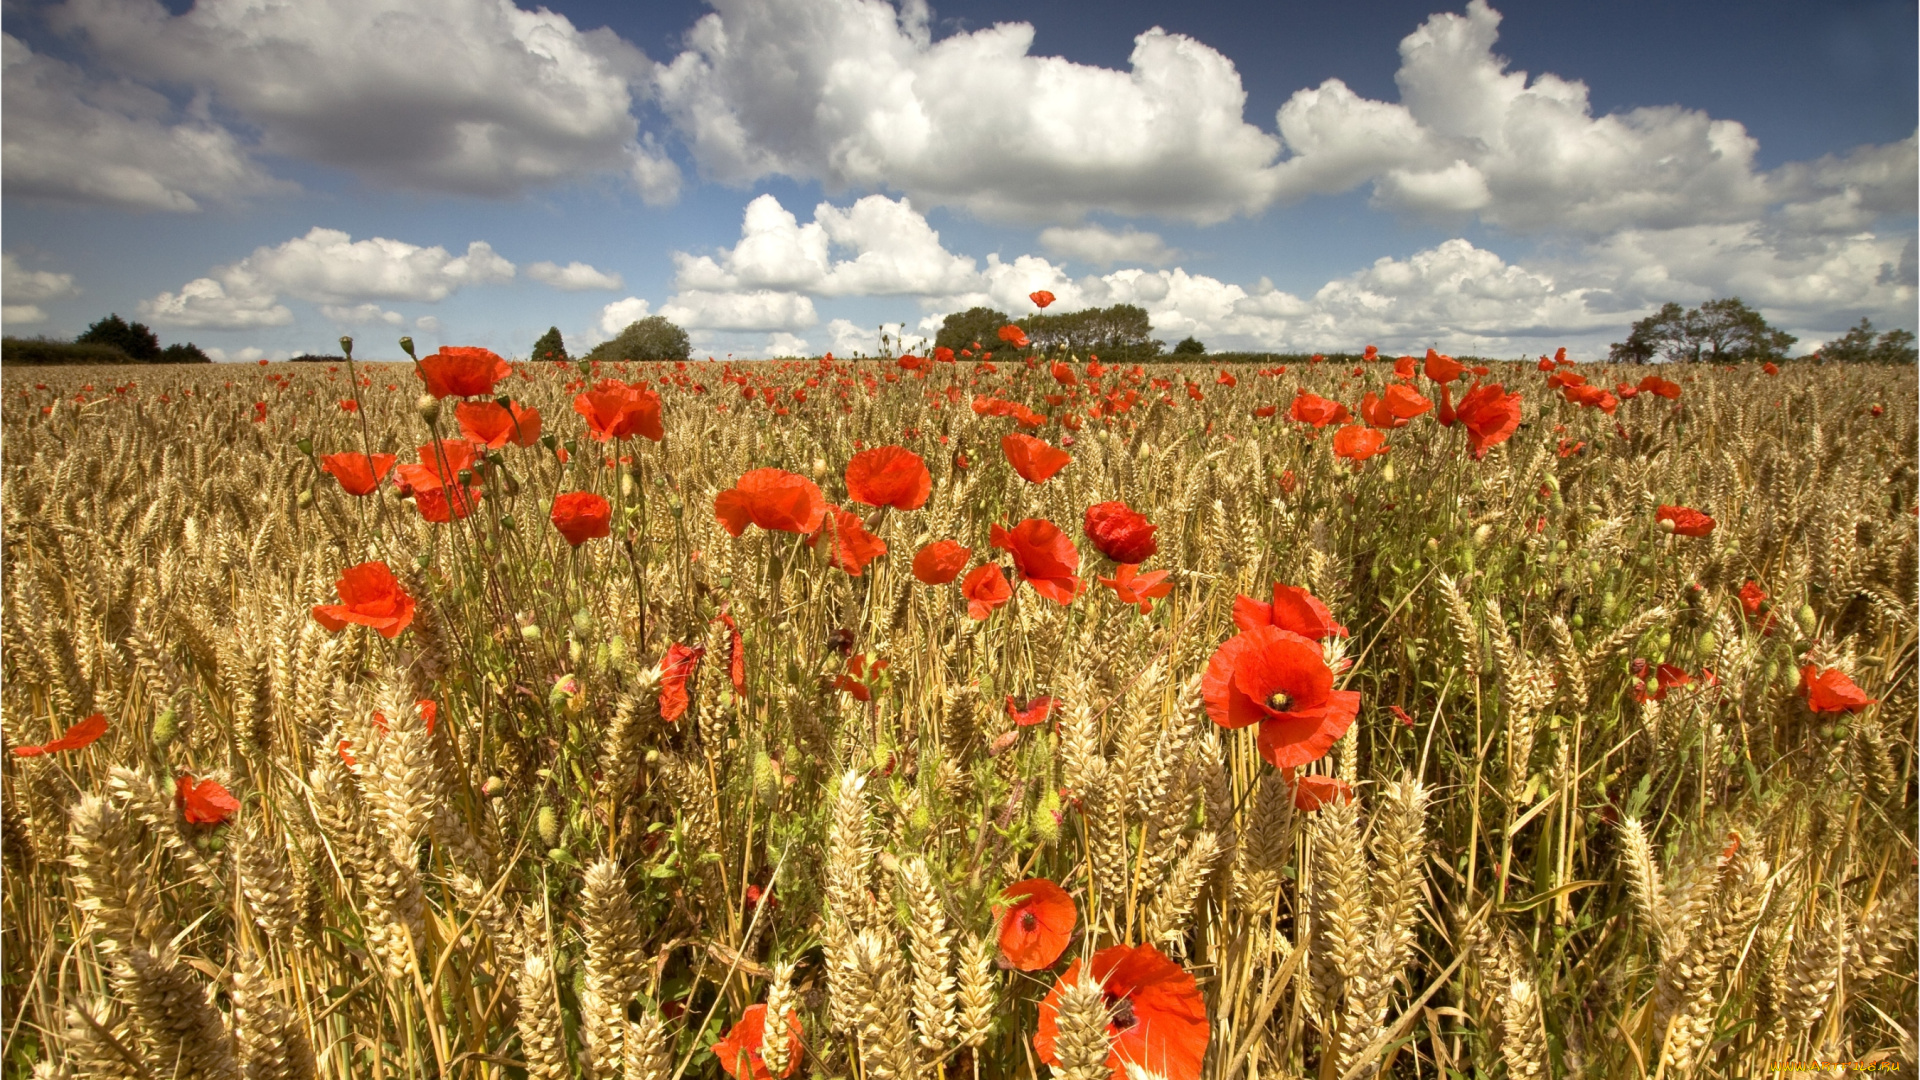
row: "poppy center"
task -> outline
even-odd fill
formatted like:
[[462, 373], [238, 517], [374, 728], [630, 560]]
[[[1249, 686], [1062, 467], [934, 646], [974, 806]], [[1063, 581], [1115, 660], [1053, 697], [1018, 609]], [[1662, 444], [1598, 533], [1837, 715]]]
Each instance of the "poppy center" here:
[[1266, 703], [1269, 708], [1277, 712], [1286, 712], [1291, 710], [1293, 703], [1292, 697], [1284, 690], [1276, 690], [1268, 698]]
[[1122, 997], [1112, 1002], [1110, 1016], [1110, 1024], [1117, 1032], [1123, 1032], [1136, 1025], [1138, 1021], [1129, 998]]
[[1032, 933], [1037, 927], [1037, 919], [1034, 913], [1030, 910], [1021, 912], [1019, 924], [1022, 931]]

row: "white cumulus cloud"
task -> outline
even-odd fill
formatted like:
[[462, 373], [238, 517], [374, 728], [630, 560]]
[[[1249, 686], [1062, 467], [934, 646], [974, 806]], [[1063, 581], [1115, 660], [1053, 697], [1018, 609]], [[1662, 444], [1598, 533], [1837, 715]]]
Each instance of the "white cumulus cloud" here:
[[26, 324], [46, 321], [47, 313], [38, 305], [42, 302], [78, 295], [72, 274], [28, 269], [21, 264], [14, 253], [8, 252], [0, 256], [0, 309], [0, 321], [9, 324]]
[[580, 291], [599, 290], [616, 291], [624, 288], [624, 279], [617, 273], [607, 273], [579, 261], [572, 262], [564, 267], [549, 261], [540, 261], [526, 267], [528, 277], [563, 291]]
[[1174, 261], [1180, 254], [1167, 246], [1160, 235], [1128, 227], [1116, 232], [1098, 225], [1091, 224], [1077, 227], [1053, 226], [1042, 230], [1038, 238], [1041, 245], [1056, 256], [1100, 266], [1126, 262], [1158, 265]]
[[1243, 120], [1245, 91], [1232, 61], [1206, 44], [1155, 28], [1138, 35], [1126, 72], [1030, 54], [1033, 26], [1009, 22], [932, 41], [925, 0], [910, 0], [898, 11], [880, 0], [719, 0], [688, 34], [688, 48], [656, 73], [656, 94], [701, 168], [712, 177], [736, 184], [775, 174], [820, 181], [832, 190], [892, 188], [925, 205], [959, 205], [993, 218], [1070, 220], [1093, 208], [1212, 222], [1263, 207], [1272, 196], [1271, 165], [1279, 140]]
[[251, 160], [248, 150], [229, 130], [203, 117], [181, 118], [165, 96], [124, 79], [97, 83], [72, 64], [36, 53], [12, 35], [0, 35], [6, 117], [0, 152], [7, 197], [110, 206], [134, 210], [187, 212], [201, 209], [205, 200], [218, 201], [292, 187], [273, 180]]
[[659, 314], [685, 329], [751, 331], [796, 331], [816, 325], [818, 317], [811, 299], [805, 295], [769, 290], [738, 292], [716, 292], [696, 289], [682, 291], [669, 298], [660, 308]]
[[265, 149], [344, 168], [379, 182], [419, 189], [499, 197], [583, 173], [626, 170], [650, 198], [668, 198], [677, 187], [670, 161], [640, 139], [632, 109], [645, 89], [650, 64], [643, 54], [607, 29], [584, 32], [545, 6], [526, 11], [509, 0], [305, 0], [299, 3], [203, 0], [176, 17], [155, 0], [69, 0], [48, 13], [55, 28], [79, 37], [105, 62], [132, 77], [202, 90], [260, 131]]
[[603, 306], [597, 329], [607, 338], [613, 337], [633, 323], [648, 317], [651, 308], [647, 300], [634, 297], [628, 297]]
[[406, 318], [397, 312], [386, 310], [376, 303], [367, 302], [356, 305], [322, 305], [321, 312], [329, 319], [345, 325], [366, 325], [381, 323], [392, 326], [401, 326]]
[[229, 328], [285, 325], [293, 321], [292, 312], [278, 301], [281, 293], [323, 305], [323, 315], [341, 322], [392, 321], [372, 300], [438, 302], [462, 287], [511, 281], [516, 268], [481, 240], [470, 243], [465, 253], [456, 257], [440, 246], [424, 247], [380, 236], [356, 242], [344, 231], [315, 227], [307, 234], [271, 247], [263, 246], [236, 263], [217, 268], [174, 293], [163, 293], [140, 304], [141, 313], [166, 326]]
[[[864, 197], [844, 210], [823, 202], [814, 209], [814, 219], [804, 226], [769, 193], [751, 201], [744, 212], [741, 239], [732, 249], [723, 249], [714, 257], [675, 252], [677, 288], [711, 291], [776, 290], [805, 292], [823, 296], [944, 294], [976, 287], [975, 260], [951, 253], [942, 246], [938, 234], [906, 199], [894, 200], [878, 195]], [[851, 252], [851, 258], [833, 259], [833, 249]]]

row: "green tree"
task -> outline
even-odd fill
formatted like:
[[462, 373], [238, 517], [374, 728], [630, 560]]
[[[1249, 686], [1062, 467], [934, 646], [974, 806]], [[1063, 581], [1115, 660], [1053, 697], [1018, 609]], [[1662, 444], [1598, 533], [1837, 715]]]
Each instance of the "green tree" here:
[[166, 346], [161, 352], [157, 362], [168, 363], [212, 363], [211, 358], [194, 344], [190, 342], [183, 344], [176, 343]]
[[1658, 355], [1671, 361], [1710, 362], [1782, 360], [1798, 338], [1770, 326], [1761, 314], [1736, 297], [1708, 301], [1693, 309], [1683, 309], [1678, 303], [1668, 302], [1658, 312], [1633, 324], [1626, 342], [1612, 344], [1608, 360], [1617, 363], [1646, 363]]
[[1876, 333], [1869, 319], [1864, 316], [1858, 324], [1841, 337], [1823, 344], [1816, 355], [1824, 362], [1857, 363], [1915, 363], [1917, 359], [1913, 334], [1903, 329], [1896, 329], [1881, 333]]
[[690, 354], [690, 342], [686, 332], [662, 316], [655, 315], [630, 324], [615, 337], [594, 347], [583, 359], [591, 361], [649, 360], [686, 360]]
[[1920, 349], [1916, 349], [1916, 339], [1913, 332], [1903, 329], [1893, 329], [1882, 334], [1873, 351], [1872, 360], [1879, 363], [1913, 365], [1920, 362]]
[[983, 350], [991, 351], [1000, 346], [996, 332], [1011, 321], [1005, 313], [986, 307], [976, 307], [947, 315], [935, 339], [934, 346], [950, 348], [956, 353], [979, 342]]
[[1036, 314], [1018, 321], [1036, 351], [1045, 352], [1059, 351], [1082, 357], [1091, 354], [1113, 362], [1146, 360], [1158, 356], [1165, 346], [1153, 336], [1149, 312], [1137, 305], [1123, 305], [1056, 314]]
[[1198, 355], [1204, 355], [1206, 351], [1204, 344], [1193, 337], [1189, 336], [1178, 343], [1172, 351], [1175, 356]]
[[534, 345], [529, 357], [531, 361], [567, 363], [570, 359], [565, 347], [562, 336], [556, 327], [551, 327]]
[[148, 327], [137, 322], [129, 324], [115, 313], [94, 323], [76, 339], [76, 344], [99, 344], [118, 348], [135, 362], [145, 363], [160, 360], [162, 351], [158, 339]]

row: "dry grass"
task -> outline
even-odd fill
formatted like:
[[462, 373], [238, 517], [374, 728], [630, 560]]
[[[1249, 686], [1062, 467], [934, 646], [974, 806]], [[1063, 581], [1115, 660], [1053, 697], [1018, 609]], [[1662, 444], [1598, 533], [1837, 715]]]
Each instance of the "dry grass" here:
[[[1390, 367], [1241, 370], [1234, 389], [1191, 367], [1205, 401], [1147, 391], [1134, 411], [1075, 431], [1072, 466], [1037, 488], [1007, 470], [996, 443], [1009, 426], [935, 394], [970, 371], [843, 364], [740, 367], [757, 386], [818, 384], [777, 414], [703, 365], [630, 371], [667, 378], [665, 443], [625, 442], [611, 468], [571, 408], [570, 367], [502, 383], [573, 450], [569, 465], [539, 446], [500, 453], [473, 518], [432, 526], [396, 497], [350, 498], [299, 449], [411, 451], [428, 438], [410, 369], [366, 366], [360, 418], [337, 409], [349, 373], [316, 366], [11, 372], [4, 389], [4, 714], [7, 745], [41, 744], [95, 711], [112, 725], [89, 749], [4, 761], [4, 1075], [147, 1077], [663, 1077], [720, 1075], [710, 1046], [756, 1001], [795, 1011], [806, 1033], [795, 1076], [1034, 1077], [1036, 1006], [1054, 979], [995, 967], [991, 905], [1007, 883], [1046, 875], [1075, 894], [1083, 932], [1060, 963], [1116, 943], [1153, 941], [1197, 977], [1212, 1027], [1205, 1077], [1758, 1076], [1777, 1060], [1914, 1060], [1916, 561], [1914, 372], [1864, 369], [1685, 371], [1681, 407], [1642, 397], [1609, 418], [1549, 395], [1530, 365], [1499, 372], [1526, 395], [1526, 428], [1477, 464], [1430, 416], [1391, 434], [1392, 453], [1356, 473], [1283, 415], [1296, 384], [1354, 404]], [[1243, 731], [1208, 724], [1195, 678], [1231, 630], [1230, 603], [1277, 580], [1310, 587], [1347, 626], [1361, 720], [1317, 770], [1351, 778], [1358, 798], [1304, 815]], [[1097, 586], [1065, 608], [1027, 591], [983, 624], [969, 620], [955, 589], [917, 586], [908, 565], [922, 543], [951, 536], [985, 557], [990, 523], [1042, 516], [1077, 534], [1085, 506], [1120, 497], [1155, 521], [1176, 589], [1146, 617]], [[935, 474], [928, 507], [879, 517], [889, 554], [853, 579], [789, 534], [725, 535], [710, 513], [715, 493], [755, 466], [813, 475], [834, 500], [856, 440], [915, 448]], [[358, 626], [330, 635], [309, 616], [345, 565], [383, 558], [421, 601], [413, 626], [391, 643]], [[615, 503], [615, 536], [569, 551], [545, 519], [553, 494], [595, 489]], [[1852, 716], [1815, 716], [1794, 693], [1802, 660], [1844, 670], [1881, 704]], [[1102, 1076], [1098, 993], [1062, 1001], [1062, 1076]], [[661, 722], [658, 664], [670, 642], [707, 645], [683, 720]], [[227, 826], [188, 824], [172, 797], [179, 774], [218, 778], [243, 804]], [[889, 664], [870, 704], [836, 689], [838, 633]], [[1636, 705], [1634, 658], [1718, 676]], [[1662, 502], [1705, 508], [1720, 524], [1699, 540], [1655, 528]], [[1060, 725], [1013, 729], [1003, 700], [1058, 696]], [[982, 381], [1036, 405], [1055, 386], [1017, 365]], [[746, 694], [728, 685], [725, 611], [745, 634]], [[1735, 595], [1751, 577], [1772, 596], [1769, 633]], [[1084, 542], [1085, 577], [1112, 572]], [[431, 733], [413, 701], [438, 703]]]

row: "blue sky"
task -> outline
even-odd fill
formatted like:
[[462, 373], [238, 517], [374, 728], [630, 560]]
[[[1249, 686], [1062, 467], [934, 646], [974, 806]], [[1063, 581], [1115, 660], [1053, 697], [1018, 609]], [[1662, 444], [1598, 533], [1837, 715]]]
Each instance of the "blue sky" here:
[[674, 317], [712, 355], [872, 350], [880, 323], [929, 336], [945, 313], [981, 303], [1024, 315], [1026, 292], [1048, 287], [1064, 309], [1129, 301], [1147, 308], [1160, 335], [1243, 349], [1425, 348], [1511, 357], [1566, 346], [1591, 358], [1659, 303], [1741, 295], [1812, 346], [1868, 315], [1881, 327], [1915, 326], [1916, 10], [1914, 3], [1566, 4], [887, 4], [872, 0], [722, 0], [714, 4], [568, 3], [525, 9], [507, 0], [306, 0], [299, 4], [67, 0], [7, 4], [1, 204], [6, 333], [68, 336], [112, 310], [236, 360], [327, 350], [342, 332], [384, 357], [399, 334], [522, 355], [550, 324], [578, 351], [646, 313]]

